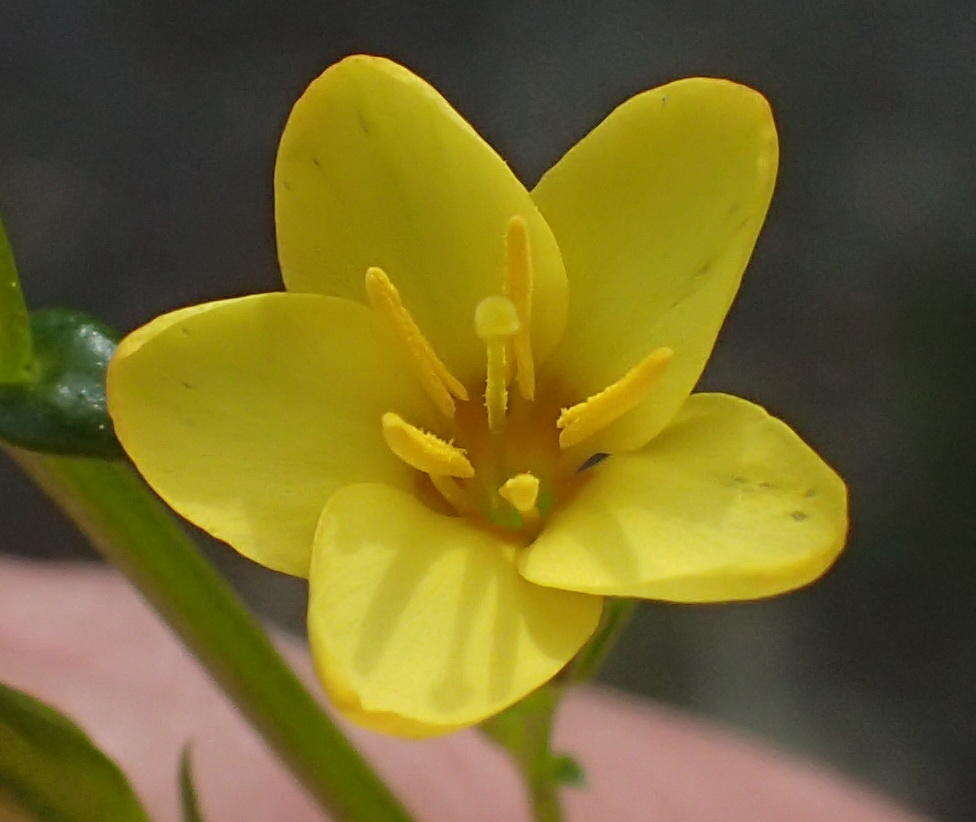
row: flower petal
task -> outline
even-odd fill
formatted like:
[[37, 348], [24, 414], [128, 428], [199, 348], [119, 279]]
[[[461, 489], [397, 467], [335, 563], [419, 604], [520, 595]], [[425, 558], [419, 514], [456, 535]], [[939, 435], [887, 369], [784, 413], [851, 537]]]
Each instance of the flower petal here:
[[515, 702], [558, 672], [589, 637], [601, 616], [602, 598], [543, 588], [526, 582], [516, 571], [513, 546], [460, 518], [437, 514], [410, 495], [385, 485], [361, 484], [338, 490], [326, 505], [318, 529], [310, 576], [309, 635], [317, 670], [336, 705], [357, 722], [381, 731], [406, 736], [429, 736], [473, 724]]
[[530, 196], [501, 158], [432, 87], [403, 67], [383, 58], [358, 55], [335, 64], [308, 87], [291, 112], [279, 149], [275, 178], [278, 252], [287, 289], [323, 293], [363, 300], [363, 278], [369, 265], [383, 268], [403, 295], [404, 302], [442, 359], [459, 379], [470, 387], [484, 379], [486, 352], [473, 330], [474, 309], [482, 298], [501, 291], [505, 262], [505, 234], [509, 219], [519, 213], [528, 222], [535, 273], [535, 315], [533, 319], [533, 347], [539, 361], [552, 351], [563, 331], [566, 308], [565, 275], [554, 237]]
[[520, 568], [525, 578], [543, 585], [598, 594], [642, 597], [682, 602], [711, 602], [765, 597], [794, 589], [813, 581], [830, 566], [844, 545], [847, 528], [847, 500], [845, 484], [790, 428], [750, 402], [723, 394], [693, 394], [669, 427], [641, 452], [610, 457], [592, 470], [592, 477], [566, 507], [555, 514], [537, 541], [521, 556]]
[[676, 354], [662, 380], [642, 404], [587, 443], [590, 451], [614, 452], [638, 448], [661, 430], [678, 410], [699, 377], [739, 283], [765, 215], [773, 189], [778, 155], [776, 131], [768, 104], [758, 92], [727, 81], [693, 77], [642, 93], [622, 104], [557, 163], [538, 183], [532, 195], [555, 233], [565, 261], [570, 291], [569, 319], [562, 344], [547, 367], [571, 392], [566, 402], [576, 402], [607, 387], [659, 346], [669, 346]]
[[179, 513], [254, 560], [279, 571], [306, 576], [317, 520], [329, 495], [341, 484], [370, 480], [410, 487], [416, 474], [392, 454], [381, 437], [380, 415], [393, 407], [423, 424], [432, 414], [420, 388], [391, 345], [378, 333], [371, 311], [355, 303], [330, 297], [276, 293], [210, 303], [163, 315], [123, 340], [107, 374], [109, 406], [120, 441], [150, 485]]

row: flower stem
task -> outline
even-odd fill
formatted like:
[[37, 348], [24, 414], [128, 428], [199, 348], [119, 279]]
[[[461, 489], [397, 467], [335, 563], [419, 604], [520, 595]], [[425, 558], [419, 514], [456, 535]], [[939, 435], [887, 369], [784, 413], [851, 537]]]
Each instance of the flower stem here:
[[[571, 758], [558, 756], [551, 750], [551, 736], [555, 714], [566, 688], [571, 684], [586, 681], [594, 676], [626, 626], [635, 609], [636, 599], [606, 598], [601, 620], [595, 632], [570, 665], [554, 679], [505, 711], [483, 722], [480, 729], [507, 751], [521, 772], [529, 797], [535, 822], [561, 822], [563, 817], [559, 797], [559, 787], [568, 781], [579, 785], [583, 774]], [[567, 779], [566, 763], [572, 766], [571, 776]]]
[[509, 754], [520, 771], [528, 793], [535, 822], [562, 822], [562, 813], [558, 793], [560, 785], [554, 766], [556, 760], [551, 750], [550, 741], [554, 715], [562, 695], [562, 686], [551, 681], [505, 711], [483, 722], [480, 728]]
[[606, 597], [604, 601], [604, 606], [600, 622], [594, 634], [577, 655], [566, 673], [569, 680], [575, 682], [586, 681], [594, 677], [631, 619], [638, 601], [634, 599]]
[[4, 446], [5, 450], [81, 529], [105, 558], [118, 567], [154, 606], [325, 810], [341, 820], [408, 822], [408, 814], [282, 659], [262, 629], [225, 581], [200, 552], [169, 511], [152, 495], [135, 472], [124, 462], [40, 454]]
[[539, 712], [529, 724], [529, 728], [538, 744], [530, 762], [522, 767], [528, 787], [535, 822], [561, 822], [563, 817], [559, 793], [560, 785], [556, 780], [552, 765], [553, 757], [550, 747], [551, 734], [555, 710], [560, 699], [557, 693], [545, 710]]

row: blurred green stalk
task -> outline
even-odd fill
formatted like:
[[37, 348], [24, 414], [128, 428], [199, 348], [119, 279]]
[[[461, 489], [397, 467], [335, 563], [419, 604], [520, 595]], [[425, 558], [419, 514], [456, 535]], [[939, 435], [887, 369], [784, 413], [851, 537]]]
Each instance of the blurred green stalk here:
[[339, 730], [277, 652], [263, 630], [223, 578], [203, 556], [165, 506], [155, 498], [126, 462], [42, 454], [4, 446], [5, 450], [77, 525], [104, 557], [121, 570], [161, 614], [260, 733], [324, 808], [337, 819], [359, 822], [407, 822], [410, 818], [391, 792]]
[[[493, 741], [507, 751], [519, 769], [528, 793], [534, 822], [562, 822], [563, 817], [559, 790], [566, 784], [580, 784], [583, 773], [571, 758], [553, 753], [551, 739], [556, 714], [567, 687], [591, 679], [596, 673], [629, 621], [636, 607], [636, 599], [606, 597], [599, 625], [590, 639], [581, 649], [576, 658], [555, 678], [504, 711], [485, 720], [480, 727]], [[565, 769], [568, 759], [574, 772], [572, 778], [567, 781]]]
[[559, 794], [561, 785], [553, 769], [554, 760], [550, 745], [554, 716], [563, 694], [562, 684], [551, 682], [542, 686], [505, 711], [482, 722], [481, 729], [511, 756], [523, 779], [528, 795], [534, 822], [562, 822], [563, 817]]

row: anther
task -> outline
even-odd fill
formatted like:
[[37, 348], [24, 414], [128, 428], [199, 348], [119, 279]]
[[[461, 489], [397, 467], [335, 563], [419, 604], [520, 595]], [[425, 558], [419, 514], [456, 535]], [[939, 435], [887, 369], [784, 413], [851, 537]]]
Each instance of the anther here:
[[507, 385], [508, 379], [508, 341], [519, 331], [520, 323], [516, 308], [511, 299], [503, 296], [492, 296], [484, 299], [477, 305], [475, 313], [475, 329], [478, 336], [487, 344], [487, 373], [485, 397], [489, 426], [492, 431], [500, 431], [504, 424], [508, 399]]
[[584, 401], [564, 410], [556, 422], [560, 430], [559, 446], [564, 449], [580, 443], [604, 428], [637, 406], [647, 395], [660, 378], [673, 356], [673, 351], [665, 346], [652, 352], [620, 379], [605, 389]]
[[523, 217], [516, 215], [509, 221], [506, 239], [507, 264], [504, 285], [504, 294], [510, 298], [515, 306], [521, 326], [512, 339], [517, 386], [522, 397], [530, 401], [534, 399], [535, 387], [535, 376], [531, 342], [531, 329], [533, 282], [533, 270], [527, 225]]
[[508, 479], [498, 490], [499, 495], [513, 506], [522, 516], [524, 523], [530, 524], [539, 520], [539, 514], [537, 503], [539, 488], [539, 479], [530, 473], [520, 473]]
[[428, 474], [443, 476], [467, 478], [474, 476], [475, 471], [462, 450], [431, 433], [426, 432], [408, 423], [395, 413], [387, 412], [381, 418], [383, 437], [393, 453], [409, 465]]
[[466, 389], [447, 369], [421, 331], [403, 304], [398, 291], [382, 269], [372, 266], [366, 273], [366, 291], [372, 308], [383, 316], [407, 352], [424, 389], [441, 412], [450, 419], [455, 411], [454, 397], [465, 401], [469, 398]]

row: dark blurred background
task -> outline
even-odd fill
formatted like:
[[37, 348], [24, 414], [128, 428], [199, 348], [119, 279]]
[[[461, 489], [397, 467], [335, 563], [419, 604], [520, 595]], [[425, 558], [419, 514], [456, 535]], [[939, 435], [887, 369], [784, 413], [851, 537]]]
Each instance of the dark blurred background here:
[[[313, 76], [347, 52], [367, 51], [399, 59], [436, 85], [530, 183], [626, 96], [682, 75], [730, 76], [764, 91], [777, 113], [782, 149], [780, 179], [771, 214], [703, 384], [757, 400], [788, 421], [840, 470], [852, 490], [853, 530], [849, 549], [828, 577], [807, 591], [771, 601], [720, 607], [644, 605], [604, 673], [606, 681], [732, 724], [861, 779], [941, 819], [971, 820], [976, 812], [976, 546], [974, 542], [973, 342], [976, 311], [976, 170], [976, 3], [946, 2], [487, 3], [159, 2], [5, 0], [0, 9], [0, 202], [31, 306], [67, 305], [86, 309], [124, 331], [179, 305], [279, 287], [273, 239], [272, 172], [277, 140], [290, 106]], [[73, 530], [9, 463], [0, 464], [0, 549], [18, 554], [59, 558], [95, 557]], [[259, 610], [294, 628], [302, 628], [303, 585], [247, 564], [225, 547], [208, 542], [208, 550]]]

